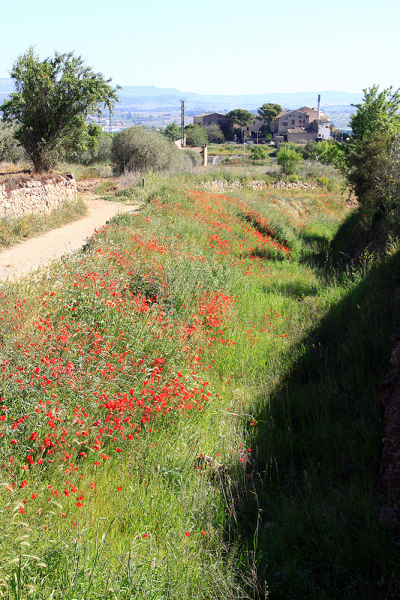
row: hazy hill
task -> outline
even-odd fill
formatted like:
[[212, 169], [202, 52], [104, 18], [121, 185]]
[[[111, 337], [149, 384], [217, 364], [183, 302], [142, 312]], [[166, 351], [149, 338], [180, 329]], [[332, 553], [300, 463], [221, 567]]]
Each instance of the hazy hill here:
[[[126, 108], [130, 107], [151, 110], [169, 108], [176, 105], [182, 99], [187, 101], [186, 105], [187, 109], [195, 112], [202, 111], [209, 111], [228, 110], [239, 107], [254, 110], [264, 103], [269, 102], [277, 102], [285, 108], [295, 108], [305, 105], [316, 106], [318, 93], [321, 93], [321, 104], [323, 108], [338, 106], [348, 106], [362, 101], [363, 94], [333, 91], [288, 93], [277, 92], [277, 93], [268, 92], [264, 94], [240, 95], [206, 95], [190, 92], [182, 92], [174, 88], [158, 88], [154, 86], [125, 86], [119, 91], [120, 103]], [[12, 78], [0, 79], [0, 100], [4, 99], [14, 88]]]

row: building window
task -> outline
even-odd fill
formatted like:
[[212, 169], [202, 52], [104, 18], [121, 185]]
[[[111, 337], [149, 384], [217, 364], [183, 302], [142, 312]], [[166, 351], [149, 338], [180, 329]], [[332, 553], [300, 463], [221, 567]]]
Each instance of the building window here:
[[286, 121], [287, 122], [283, 122], [282, 125], [284, 126], [288, 126], [288, 122]]

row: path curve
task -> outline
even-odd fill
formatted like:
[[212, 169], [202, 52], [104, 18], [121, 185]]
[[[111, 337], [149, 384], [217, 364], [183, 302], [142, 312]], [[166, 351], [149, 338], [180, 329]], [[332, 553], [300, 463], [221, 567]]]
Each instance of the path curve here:
[[53, 260], [59, 258], [67, 253], [72, 253], [78, 250], [92, 234], [108, 220], [120, 213], [133, 212], [138, 212], [139, 208], [137, 205], [127, 205], [115, 202], [110, 202], [98, 199], [84, 199], [89, 211], [85, 216], [78, 220], [34, 238], [29, 239], [10, 248], [0, 253], [0, 283], [9, 280], [14, 280], [48, 264]]

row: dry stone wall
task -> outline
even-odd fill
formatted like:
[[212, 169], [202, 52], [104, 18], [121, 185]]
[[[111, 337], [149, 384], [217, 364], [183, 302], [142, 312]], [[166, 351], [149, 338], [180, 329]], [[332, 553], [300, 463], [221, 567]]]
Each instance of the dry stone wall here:
[[32, 213], [48, 213], [57, 208], [67, 201], [75, 201], [77, 198], [76, 182], [72, 174], [66, 174], [62, 176], [52, 176], [50, 175], [38, 177], [30, 176], [10, 176], [0, 180], [0, 218], [14, 218], [23, 216]]

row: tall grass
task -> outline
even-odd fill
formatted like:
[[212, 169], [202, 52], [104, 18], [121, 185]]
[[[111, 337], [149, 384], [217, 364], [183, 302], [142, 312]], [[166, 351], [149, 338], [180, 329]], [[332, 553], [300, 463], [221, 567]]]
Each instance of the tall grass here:
[[347, 208], [346, 197], [319, 189], [299, 192], [241, 190], [235, 197], [202, 191], [203, 175], [153, 179], [143, 193], [146, 207], [139, 216], [119, 216], [97, 233], [81, 252], [33, 278], [1, 288], [1, 390], [0, 503], [2, 594], [8, 598], [266, 598], [395, 598], [400, 586], [392, 533], [379, 528], [377, 508], [380, 502], [375, 483], [383, 427], [373, 391], [387, 369], [388, 338], [398, 313], [398, 281], [390, 275], [397, 266], [397, 256], [359, 266], [329, 261]]

